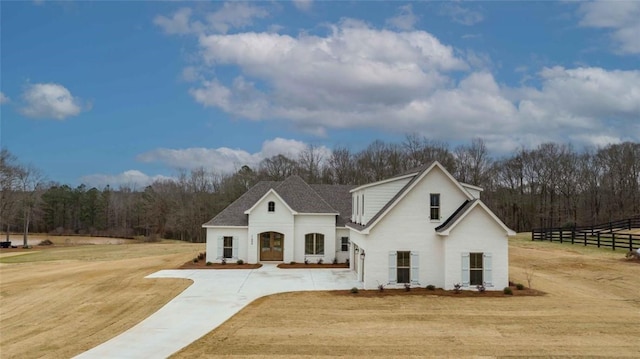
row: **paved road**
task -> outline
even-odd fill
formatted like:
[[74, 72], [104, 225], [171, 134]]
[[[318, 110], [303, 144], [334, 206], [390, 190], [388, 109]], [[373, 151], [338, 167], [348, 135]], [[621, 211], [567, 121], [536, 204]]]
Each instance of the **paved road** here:
[[75, 357], [76, 358], [164, 358], [181, 349], [215, 328], [231, 317], [245, 306], [259, 297], [280, 292], [322, 290], [362, 288], [361, 283], [357, 282], [354, 272], [347, 269], [278, 269], [274, 264], [267, 264], [260, 268], [251, 270], [163, 270], [148, 276], [147, 278], [187, 278], [193, 280], [193, 284], [155, 313], [129, 330], [94, 348]]

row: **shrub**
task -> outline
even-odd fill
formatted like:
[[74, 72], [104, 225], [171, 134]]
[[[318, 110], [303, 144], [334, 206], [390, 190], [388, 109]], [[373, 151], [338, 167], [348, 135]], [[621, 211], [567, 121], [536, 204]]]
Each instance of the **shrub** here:
[[46, 239], [42, 241], [39, 244], [39, 246], [42, 246], [53, 245], [54, 243], [48, 239]]
[[411, 285], [408, 283], [404, 283], [404, 288], [406, 292], [407, 290], [407, 292], [411, 290]]
[[427, 285], [426, 288], [426, 289], [430, 291], [434, 291], [436, 288], [435, 286], [430, 284], [431, 285]]
[[384, 286], [383, 284], [379, 284], [378, 286], [378, 290], [379, 292], [383, 292], [384, 290]]
[[241, 259], [238, 259], [236, 263], [239, 265], [243, 265], [244, 263], [245, 262]]
[[512, 287], [513, 286], [516, 284], [512, 281], [509, 281], [508, 284], [508, 286]]
[[307, 265], [309, 264], [309, 260], [306, 258], [305, 257], [304, 264]]
[[198, 263], [198, 261], [199, 261], [197, 257], [193, 259], [193, 263]]
[[358, 288], [356, 287], [352, 287], [350, 291], [351, 293], [356, 294], [359, 292]]
[[298, 264], [294, 261], [291, 261], [290, 264], [293, 265]]
[[206, 257], [206, 252], [201, 252], [199, 253], [197, 258], [200, 260], [204, 260]]
[[320, 258], [317, 260], [317, 264], [323, 264], [323, 260], [324, 259]]
[[337, 258], [334, 258], [332, 262], [334, 264], [338, 264], [338, 262]]
[[485, 287], [484, 283], [480, 285], [477, 285], [476, 287], [479, 292], [484, 293], [486, 291], [486, 287]]
[[221, 259], [221, 264], [224, 265], [226, 264], [226, 259], [224, 258]]
[[503, 289], [503, 293], [506, 295], [513, 295], [512, 289], [510, 287], [506, 287]]
[[516, 284], [517, 291], [518, 290], [523, 290], [525, 288], [523, 284], [520, 283]]
[[347, 258], [345, 262], [348, 267], [350, 263], [350, 260]]
[[209, 261], [207, 263], [206, 261], [206, 266], [211, 266], [213, 263]]
[[454, 292], [457, 293], [455, 294], [460, 293], [462, 286], [460, 283], [456, 283], [455, 285], [454, 283]]

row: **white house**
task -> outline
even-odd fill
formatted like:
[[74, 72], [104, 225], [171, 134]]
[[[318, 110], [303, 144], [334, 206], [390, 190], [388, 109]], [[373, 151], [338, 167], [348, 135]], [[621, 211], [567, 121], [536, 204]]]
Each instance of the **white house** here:
[[308, 185], [300, 177], [292, 176], [281, 182], [264, 181], [257, 184], [203, 226], [207, 231], [207, 261], [216, 262], [225, 259], [231, 261], [241, 259], [248, 263], [265, 262], [316, 262], [321, 258], [326, 264], [336, 259], [340, 262], [348, 261], [365, 288], [374, 289], [380, 284], [393, 287], [406, 284], [424, 286], [430, 284], [450, 290], [458, 283], [467, 289], [483, 283], [488, 290], [500, 290], [508, 285], [508, 236], [514, 234], [480, 199], [481, 188], [458, 182], [440, 163], [435, 162], [429, 165], [389, 179], [357, 187], [340, 185]]

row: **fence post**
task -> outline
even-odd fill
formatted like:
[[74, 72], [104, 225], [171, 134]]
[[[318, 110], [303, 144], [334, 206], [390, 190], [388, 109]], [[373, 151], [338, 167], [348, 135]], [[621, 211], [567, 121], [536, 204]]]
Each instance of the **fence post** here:
[[597, 235], [597, 247], [600, 248], [600, 232], [598, 232]]
[[583, 233], [584, 237], [584, 246], [587, 246], [587, 233], [585, 232]]
[[575, 226], [576, 225], [572, 226], [571, 231], [571, 244], [574, 244], [575, 238]]
[[563, 229], [560, 229], [560, 242], [562, 245], [563, 241]]
[[615, 233], [612, 233], [612, 248], [615, 252]]
[[632, 236], [633, 235], [629, 234], [629, 251], [632, 251], [633, 250], [632, 243]]

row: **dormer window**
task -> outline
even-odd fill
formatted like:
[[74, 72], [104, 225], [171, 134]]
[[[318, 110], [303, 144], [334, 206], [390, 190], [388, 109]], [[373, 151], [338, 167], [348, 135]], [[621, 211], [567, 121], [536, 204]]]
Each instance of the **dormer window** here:
[[268, 212], [275, 212], [275, 202], [271, 201], [269, 202], [268, 203]]

